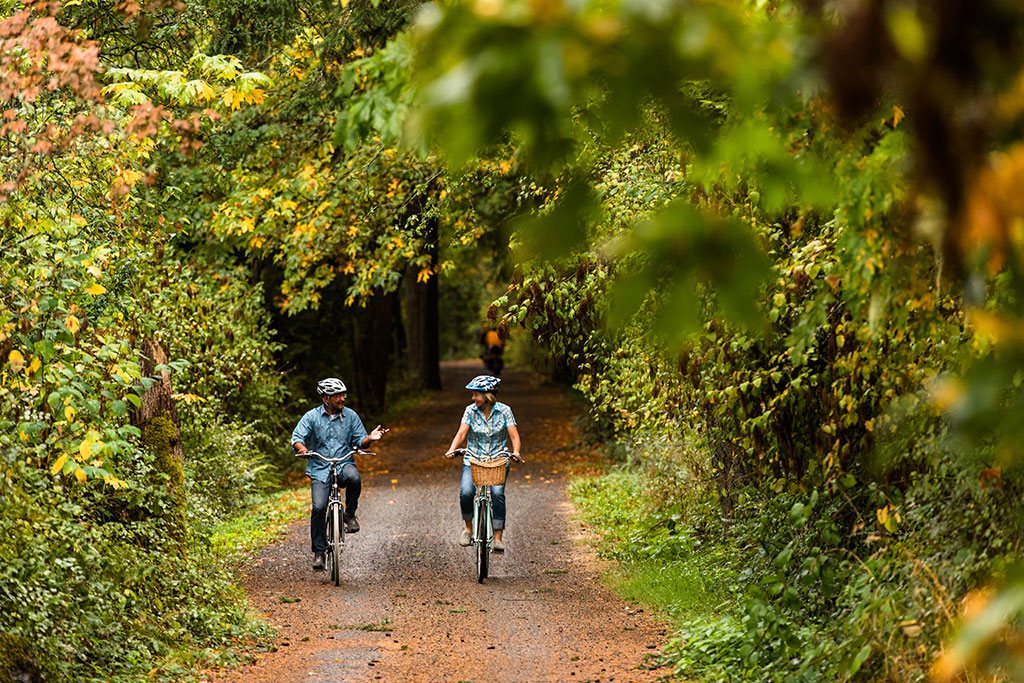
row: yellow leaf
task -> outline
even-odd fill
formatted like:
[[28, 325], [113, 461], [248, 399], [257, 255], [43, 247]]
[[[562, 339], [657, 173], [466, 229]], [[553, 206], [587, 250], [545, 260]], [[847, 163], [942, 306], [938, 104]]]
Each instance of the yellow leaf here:
[[876, 509], [876, 517], [886, 530], [893, 534], [897, 529], [897, 525], [901, 520], [898, 511], [889, 504], [885, 507]]
[[85, 292], [89, 294], [94, 296], [102, 294], [108, 291], [101, 284], [97, 283], [93, 283], [93, 284], [85, 288]]
[[896, 128], [905, 117], [905, 112], [897, 105], [893, 105], [893, 127]]
[[880, 508], [876, 509], [876, 517], [879, 523], [885, 526], [888, 521], [889, 517], [888, 505], [887, 507]]
[[50, 472], [54, 475], [58, 474], [63, 468], [69, 457], [66, 453], [59, 458], [55, 462], [52, 466]]
[[80, 457], [77, 459], [81, 462], [87, 462], [94, 457], [100, 454], [104, 446], [99, 433], [95, 430], [89, 430], [79, 447], [79, 453]]
[[224, 104], [229, 106], [233, 110], [238, 110], [245, 97], [244, 93], [234, 88], [228, 88], [223, 95], [223, 100]]
[[417, 275], [417, 282], [421, 283], [426, 282], [430, 279], [431, 275], [431, 268], [422, 268]]
[[69, 422], [73, 422], [77, 413], [76, 409], [70, 405], [66, 405], [64, 411], [65, 419]]
[[76, 316], [72, 315], [68, 315], [66, 319], [65, 324], [68, 330], [73, 334], [77, 334], [81, 326], [80, 320]]
[[87, 479], [87, 475], [81, 467], [78, 467], [73, 473], [76, 478], [80, 483], [84, 483]]
[[19, 372], [25, 367], [25, 360], [23, 356], [16, 348], [9, 353], [8, 360], [14, 372]]
[[190, 393], [173, 393], [173, 398], [178, 401], [182, 401], [186, 403], [203, 403], [207, 402], [207, 399], [201, 396]]
[[29, 372], [34, 373], [40, 369], [41, 365], [41, 361], [38, 356], [34, 357], [29, 367]]

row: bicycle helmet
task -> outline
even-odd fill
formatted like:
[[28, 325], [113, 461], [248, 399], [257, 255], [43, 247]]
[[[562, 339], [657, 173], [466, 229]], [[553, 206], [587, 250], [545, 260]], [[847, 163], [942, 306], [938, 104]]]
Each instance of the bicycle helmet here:
[[472, 391], [491, 392], [496, 390], [501, 381], [499, 378], [488, 375], [482, 375], [475, 377], [467, 384], [465, 388]]
[[317, 393], [321, 396], [328, 396], [346, 392], [347, 390], [345, 384], [339, 379], [331, 377], [323, 379], [317, 383]]

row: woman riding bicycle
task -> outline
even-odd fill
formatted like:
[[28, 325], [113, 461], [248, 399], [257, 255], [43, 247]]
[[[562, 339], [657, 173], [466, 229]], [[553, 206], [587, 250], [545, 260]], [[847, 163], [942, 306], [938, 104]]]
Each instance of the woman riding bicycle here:
[[[494, 376], [480, 375], [471, 380], [465, 387], [471, 391], [471, 404], [465, 408], [460, 427], [453, 439], [446, 455], [451, 458], [456, 449], [467, 439], [467, 450], [474, 455], [491, 456], [508, 450], [518, 457], [521, 445], [520, 437], [514, 416], [509, 406], [496, 400], [495, 393], [501, 380]], [[460, 506], [465, 528], [460, 537], [459, 544], [465, 547], [471, 544], [473, 512], [473, 503], [475, 492], [469, 461], [470, 455], [464, 455], [460, 489]], [[506, 519], [506, 500], [503, 485], [490, 487], [493, 505], [494, 552], [504, 552], [502, 537]]]

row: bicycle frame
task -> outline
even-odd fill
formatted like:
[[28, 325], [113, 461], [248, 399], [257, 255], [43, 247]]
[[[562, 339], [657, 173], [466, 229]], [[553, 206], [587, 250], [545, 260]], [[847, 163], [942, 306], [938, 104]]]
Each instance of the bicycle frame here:
[[[491, 495], [489, 486], [477, 486], [474, 498], [474, 504], [473, 529], [471, 540], [472, 544], [485, 543], [489, 552], [493, 544], [494, 535], [493, 530], [493, 509]], [[485, 519], [486, 538], [478, 538], [479, 518], [482, 513]]]
[[489, 569], [489, 558], [492, 548], [494, 536], [493, 527], [493, 512], [491, 494], [488, 485], [477, 486], [477, 490], [474, 500], [473, 530], [471, 538], [472, 543], [475, 547], [477, 574], [478, 583], [483, 583], [487, 577]]
[[[494, 541], [493, 516], [493, 506], [490, 485], [478, 485], [474, 496], [473, 513], [471, 532], [471, 545], [476, 548], [477, 566], [477, 580], [482, 584], [488, 573], [489, 557]], [[504, 460], [506, 468], [513, 458], [522, 462], [521, 458], [516, 455], [506, 451], [490, 456], [480, 456], [472, 453], [466, 449], [456, 449], [452, 454], [468, 455], [472, 458], [480, 460]]]
[[336, 586], [340, 585], [340, 557], [344, 550], [345, 522], [345, 506], [341, 499], [338, 469], [339, 465], [355, 461], [347, 458], [356, 455], [372, 455], [375, 453], [356, 449], [339, 458], [328, 458], [314, 451], [308, 451], [305, 457], [315, 457], [330, 465], [329, 489], [326, 511], [326, 563], [331, 567], [331, 579]]
[[[339, 557], [344, 549], [345, 528], [344, 523], [345, 507], [341, 498], [339, 482], [338, 465], [332, 463], [330, 470], [330, 488], [326, 510], [327, 534], [327, 556], [332, 567], [332, 580], [338, 581], [337, 573], [334, 569], [333, 557], [336, 553]], [[338, 536], [340, 543], [335, 547], [335, 536], [332, 532], [335, 519], [342, 520], [338, 529]]]

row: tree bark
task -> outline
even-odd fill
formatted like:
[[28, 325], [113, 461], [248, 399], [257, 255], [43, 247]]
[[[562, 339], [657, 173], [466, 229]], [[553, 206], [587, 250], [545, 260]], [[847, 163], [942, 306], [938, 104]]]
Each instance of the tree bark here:
[[[425, 280], [419, 279], [420, 267], [411, 265], [405, 273], [405, 312], [408, 347], [407, 364], [412, 387], [416, 389], [441, 390], [440, 370], [439, 315], [438, 307], [439, 294], [437, 273], [433, 273]], [[432, 267], [436, 266], [438, 258], [438, 227], [436, 219], [431, 217], [426, 220], [426, 239]]]
[[393, 326], [393, 309], [395, 294], [377, 294], [367, 300], [365, 306], [356, 310], [352, 330], [351, 346], [354, 358], [353, 373], [354, 396], [353, 403], [362, 411], [379, 413], [385, 405]]
[[[142, 444], [156, 456], [155, 468], [168, 476], [168, 490], [172, 503], [166, 517], [170, 537], [181, 542], [186, 538], [185, 506], [184, 461], [179, 419], [173, 397], [169, 372], [161, 371], [156, 382], [143, 393], [140, 406], [134, 411], [131, 422], [142, 431]], [[156, 366], [167, 363], [167, 353], [160, 344], [152, 340], [143, 340], [142, 377], [153, 377], [157, 375]]]

